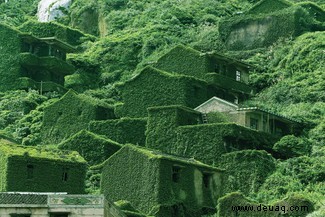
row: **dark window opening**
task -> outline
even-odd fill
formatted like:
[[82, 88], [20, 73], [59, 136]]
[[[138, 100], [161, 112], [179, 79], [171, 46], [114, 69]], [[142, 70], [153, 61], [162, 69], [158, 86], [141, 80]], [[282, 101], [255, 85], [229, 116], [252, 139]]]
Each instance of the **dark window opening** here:
[[215, 64], [215, 71], [216, 73], [220, 73], [220, 65], [219, 64]]
[[33, 54], [38, 56], [40, 52], [40, 46], [35, 46], [34, 48], [33, 46], [32, 52]]
[[181, 216], [180, 215], [180, 211], [179, 206], [175, 205], [173, 206], [172, 207], [172, 215], [170, 216], [175, 217]]
[[194, 88], [194, 97], [199, 97], [200, 89], [200, 87], [196, 86], [194, 86], [193, 90]]
[[69, 215], [69, 213], [52, 213], [51, 212], [50, 217], [68, 217]]
[[253, 129], [258, 130], [258, 119], [254, 118], [250, 118], [250, 128]]
[[202, 209], [202, 213], [203, 215], [214, 216], [214, 213], [216, 213], [216, 209], [215, 208], [207, 207], [203, 207]]
[[63, 168], [62, 177], [62, 181], [66, 181], [64, 182], [68, 181], [68, 170], [70, 169], [66, 168]]
[[181, 168], [178, 166], [173, 166], [172, 169], [172, 181], [176, 183], [178, 183], [180, 179], [180, 174]]
[[210, 184], [211, 177], [212, 175], [208, 173], [204, 173], [203, 176], [203, 184], [205, 188], [208, 188]]
[[32, 165], [27, 165], [27, 179], [32, 179], [34, 175], [33, 172], [34, 174], [34, 166]]
[[33, 52], [33, 48], [32, 44], [25, 42], [22, 43], [21, 52], [27, 52], [32, 53]]

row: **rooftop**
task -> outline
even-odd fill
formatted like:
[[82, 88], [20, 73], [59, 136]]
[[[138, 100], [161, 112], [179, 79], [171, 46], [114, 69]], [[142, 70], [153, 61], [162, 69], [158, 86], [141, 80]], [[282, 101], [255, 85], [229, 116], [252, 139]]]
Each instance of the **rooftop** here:
[[294, 119], [283, 115], [281, 115], [277, 113], [272, 112], [258, 107], [244, 107], [242, 108], [238, 108], [237, 111], [258, 111], [271, 114], [275, 116], [277, 116], [283, 119], [287, 119], [288, 121], [293, 122], [300, 123], [300, 121]]
[[219, 171], [223, 171], [223, 169], [210, 166], [194, 159], [195, 158], [186, 158], [172, 155], [166, 154], [157, 150], [154, 150], [136, 146], [128, 144], [127, 143], [121, 150], [127, 148], [137, 152], [139, 152], [147, 156], [148, 158], [153, 159], [162, 159], [172, 161], [177, 163], [191, 165], [211, 170]]
[[78, 152], [74, 151], [60, 150], [47, 148], [39, 146], [25, 146], [13, 144], [11, 144], [7, 142], [1, 141], [0, 146], [0, 155], [2, 154], [8, 157], [15, 156], [28, 156], [28, 157], [44, 159], [55, 160], [66, 162], [73, 162], [86, 163], [82, 156], [80, 156]]
[[20, 37], [26, 41], [26, 42], [33, 43], [44, 43], [52, 45], [55, 45], [63, 50], [67, 52], [75, 52], [76, 50], [77, 49], [73, 46], [55, 37], [50, 37], [38, 38], [29, 34], [25, 33], [20, 33]]

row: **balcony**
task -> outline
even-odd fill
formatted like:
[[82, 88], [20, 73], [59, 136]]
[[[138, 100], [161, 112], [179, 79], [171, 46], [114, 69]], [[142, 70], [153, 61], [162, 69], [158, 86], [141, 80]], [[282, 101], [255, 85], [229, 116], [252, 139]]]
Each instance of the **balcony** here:
[[18, 85], [19, 89], [27, 90], [30, 89], [40, 90], [40, 93], [51, 92], [55, 91], [59, 93], [64, 93], [68, 90], [61, 85], [54, 82], [48, 81], [50, 82], [37, 82], [30, 78], [26, 77], [22, 77], [18, 79]]
[[75, 72], [74, 66], [73, 66], [65, 61], [57, 57], [51, 56], [45, 56], [39, 57], [33, 54], [26, 52], [20, 54], [20, 64], [24, 67], [34, 69], [43, 70], [41, 69], [46, 70], [54, 73], [55, 74], [59, 74], [63, 76], [73, 74], [74, 70]]
[[215, 73], [208, 73], [206, 76], [206, 81], [210, 84], [215, 85], [224, 89], [236, 92], [240, 92], [246, 94], [252, 94], [254, 91], [254, 89], [248, 85], [242, 82], [237, 81], [231, 78]]

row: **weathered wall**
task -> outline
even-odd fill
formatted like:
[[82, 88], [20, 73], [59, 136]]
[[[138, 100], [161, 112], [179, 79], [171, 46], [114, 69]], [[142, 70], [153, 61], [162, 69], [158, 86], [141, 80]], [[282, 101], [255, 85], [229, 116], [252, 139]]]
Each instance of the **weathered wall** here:
[[189, 109], [185, 107], [177, 106], [167, 106], [163, 107], [153, 107], [148, 109], [149, 116], [148, 119], [148, 124], [146, 134], [147, 137], [146, 142], [146, 147], [157, 149], [166, 153], [171, 153], [175, 146], [177, 141], [177, 137], [176, 130], [178, 126], [189, 125], [193, 125], [198, 124], [202, 122], [200, 113]]
[[[63, 162], [52, 160], [41, 159], [25, 157], [20, 157], [17, 156], [9, 158], [7, 168], [7, 182], [6, 191], [27, 192], [67, 192], [73, 194], [84, 193], [86, 168], [86, 164], [84, 163]], [[27, 165], [33, 165], [32, 177], [28, 178]], [[64, 180], [63, 176], [63, 172], [67, 172], [67, 180]]]
[[[201, 168], [198, 166], [182, 164], [178, 162], [169, 161], [164, 159], [161, 162], [160, 178], [162, 182], [159, 195], [161, 204], [167, 204], [174, 205], [178, 203], [184, 207], [185, 216], [198, 216], [202, 214], [207, 214], [202, 211], [202, 207], [213, 210], [217, 203], [217, 200], [221, 197], [222, 191], [222, 176], [221, 172], [217, 172], [211, 169], [207, 168]], [[173, 166], [180, 166], [179, 178], [178, 182], [174, 182], [172, 178], [172, 171]], [[209, 181], [206, 187], [203, 180], [204, 173], [210, 174]]]
[[196, 108], [195, 110], [200, 112], [202, 113], [219, 112], [224, 112], [236, 110], [236, 105], [232, 105], [227, 102], [223, 102], [216, 99], [210, 99], [212, 100], [208, 102], [201, 106]]
[[57, 144], [63, 140], [68, 138], [74, 134], [79, 132], [80, 130], [87, 129], [89, 122], [93, 120], [102, 120], [106, 119], [115, 118], [114, 112], [113, 108], [106, 104], [93, 98], [78, 95], [72, 90], [67, 93], [59, 100], [44, 108], [43, 123], [41, 132], [43, 143], [53, 144]]
[[159, 180], [159, 164], [157, 159], [150, 159], [145, 155], [133, 150], [129, 147], [124, 147], [106, 161], [103, 169], [101, 181], [101, 191], [107, 199], [111, 201], [126, 200], [130, 202], [135, 207], [146, 214], [155, 206], [159, 204], [158, 197], [158, 189], [162, 183]]

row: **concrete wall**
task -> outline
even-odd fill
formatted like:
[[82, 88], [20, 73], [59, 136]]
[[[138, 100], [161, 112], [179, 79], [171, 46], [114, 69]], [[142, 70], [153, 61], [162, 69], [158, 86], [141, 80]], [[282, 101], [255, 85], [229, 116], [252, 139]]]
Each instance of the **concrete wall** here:
[[0, 217], [11, 217], [10, 214], [23, 214], [30, 215], [33, 217], [48, 217], [52, 214], [59, 213], [69, 213], [69, 217], [126, 217], [116, 206], [105, 199], [104, 196], [80, 195], [54, 195], [48, 195], [47, 204], [0, 204]]
[[226, 112], [233, 111], [237, 108], [234, 107], [237, 105], [233, 105], [221, 99], [212, 99], [202, 104], [199, 107], [195, 108], [195, 110], [203, 113], [218, 112]]
[[3, 217], [11, 217], [10, 214], [29, 214], [33, 217], [49, 217], [48, 210], [46, 206], [42, 207], [40, 207], [29, 205], [31, 206], [25, 205], [17, 205], [17, 207], [3, 207], [3, 205], [1, 205], [0, 210], [0, 216]]

